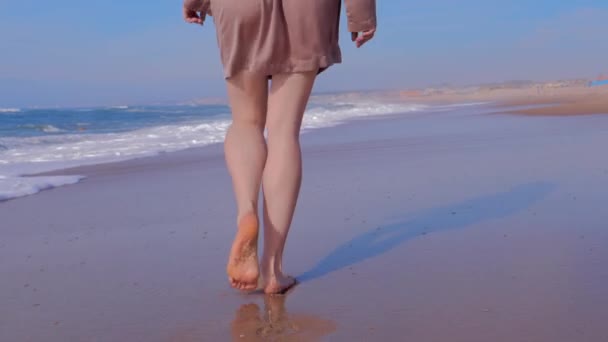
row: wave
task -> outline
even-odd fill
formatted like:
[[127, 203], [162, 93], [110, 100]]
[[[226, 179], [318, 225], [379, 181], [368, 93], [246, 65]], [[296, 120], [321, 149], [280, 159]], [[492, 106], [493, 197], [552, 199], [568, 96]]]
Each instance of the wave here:
[[61, 186], [74, 184], [85, 178], [82, 176], [55, 176], [33, 177], [14, 177], [0, 176], [0, 202], [37, 193], [44, 190]]
[[39, 125], [33, 124], [26, 124], [18, 126], [21, 128], [38, 130], [45, 133], [57, 133], [65, 131], [53, 125], [49, 124], [43, 124]]
[[183, 110], [171, 110], [164, 108], [159, 109], [141, 108], [132, 108], [128, 107], [125, 111], [131, 113], [153, 113], [174, 114], [179, 114], [187, 112]]
[[0, 108], [0, 113], [17, 113], [21, 112], [21, 109], [17, 108]]
[[[163, 152], [169, 152], [222, 142], [231, 120], [226, 116], [212, 119], [194, 121], [178, 124], [165, 125], [145, 128], [124, 132], [93, 134], [72, 133], [57, 135], [61, 130], [53, 125], [29, 125], [28, 128], [35, 128], [51, 134], [42, 136], [26, 137], [7, 137], [0, 140], [9, 150], [3, 155], [12, 164], [20, 164], [36, 161], [41, 168], [46, 163], [77, 163], [104, 162], [148, 156]], [[350, 119], [424, 110], [427, 106], [410, 104], [354, 103], [334, 103], [319, 105], [306, 111], [303, 122], [303, 131], [324, 127], [334, 126]], [[52, 170], [45, 169], [40, 172]]]
[[466, 103], [461, 103], [445, 105], [438, 105], [433, 107], [433, 109], [452, 109], [466, 107], [482, 106], [483, 105], [489, 104], [489, 102], [470, 102]]
[[340, 103], [327, 106], [323, 106], [310, 109], [305, 113], [302, 126], [303, 130], [334, 126], [350, 119], [386, 115], [419, 111], [426, 109], [429, 106], [416, 104], [390, 104], [368, 103], [359, 103], [355, 104], [349, 103]]
[[57, 133], [62, 131], [64, 131], [52, 125], [43, 125], [41, 128], [42, 131], [46, 133]]
[[[80, 134], [76, 133], [27, 137], [9, 137], [0, 139], [1, 143], [9, 149], [0, 155], [0, 159], [5, 159], [18, 168], [9, 170], [12, 175], [50, 171], [65, 168], [59, 166], [68, 164], [73, 166], [102, 163], [152, 155], [162, 152], [169, 152], [221, 142], [230, 123], [230, 120], [211, 120], [207, 122], [192, 122], [183, 124], [159, 126], [118, 133], [88, 134]], [[20, 167], [26, 165], [33, 165], [31, 161], [36, 162], [36, 170], [27, 169], [24, 173]], [[0, 169], [0, 174], [7, 171]]]
[[[48, 134], [43, 136], [11, 137], [0, 138], [0, 142], [4, 148], [0, 150], [0, 175], [5, 177], [0, 185], [0, 199], [35, 193], [49, 187], [71, 184], [78, 181], [76, 178], [61, 178], [19, 177], [23, 175], [57, 170], [71, 167], [104, 163], [132, 159], [223, 142], [227, 130], [231, 122], [227, 113], [212, 118], [199, 119], [182, 123], [150, 127], [124, 132], [103, 133], [97, 134], [70, 133], [58, 134], [62, 130], [52, 125], [24, 125], [28, 128], [41, 130]], [[369, 102], [362, 103], [334, 103], [314, 104], [306, 111], [303, 122], [303, 132], [323, 127], [334, 126], [350, 119], [426, 110], [427, 106], [412, 104], [393, 104]], [[86, 122], [81, 122], [78, 127], [86, 126]]]

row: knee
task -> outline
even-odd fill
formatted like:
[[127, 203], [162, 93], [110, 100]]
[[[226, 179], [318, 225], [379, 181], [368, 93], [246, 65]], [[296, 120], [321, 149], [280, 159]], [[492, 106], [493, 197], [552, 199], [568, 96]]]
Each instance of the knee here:
[[279, 126], [280, 127], [272, 126], [268, 126], [267, 129], [268, 143], [271, 144], [275, 143], [283, 145], [288, 144], [299, 144], [300, 132], [299, 127], [293, 127], [289, 125]]
[[263, 131], [265, 128], [266, 123], [264, 117], [260, 115], [260, 116], [253, 117], [247, 118], [241, 118], [233, 120], [231, 127], [235, 127], [241, 129], [253, 129], [261, 131]]

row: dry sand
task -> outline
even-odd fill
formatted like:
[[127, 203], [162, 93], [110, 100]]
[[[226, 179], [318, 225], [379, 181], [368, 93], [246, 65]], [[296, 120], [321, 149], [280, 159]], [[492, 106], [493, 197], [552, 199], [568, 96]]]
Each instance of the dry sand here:
[[575, 115], [608, 114], [608, 94], [586, 94], [584, 95], [572, 96], [561, 98], [558, 102], [551, 98], [541, 98], [529, 101], [521, 100], [510, 101], [509, 105], [540, 105], [537, 107], [518, 110], [511, 112], [516, 114], [554, 116]]
[[305, 178], [301, 200], [287, 247], [286, 268], [302, 282], [287, 298], [270, 298], [259, 295], [241, 295], [228, 288], [224, 265], [234, 228], [234, 206], [220, 146], [216, 146], [121, 163], [69, 170], [89, 177], [81, 183], [0, 204], [0, 341], [315, 341], [541, 341], [608, 341], [608, 248], [608, 210], [608, 158], [604, 157], [608, 139], [608, 116], [544, 117], [485, 115], [485, 111], [504, 112], [503, 107], [405, 115], [377, 120], [362, 120], [304, 135]]
[[[608, 114], [608, 86], [596, 87], [578, 86], [574, 85], [555, 88], [548, 87], [542, 88], [531, 87], [478, 90], [470, 93], [444, 94], [437, 94], [420, 97], [402, 97], [407, 101], [421, 102], [433, 104], [440, 103], [485, 102], [492, 103], [510, 109], [513, 114], [556, 116], [602, 114]], [[515, 108], [517, 107], [528, 107], [526, 108]]]

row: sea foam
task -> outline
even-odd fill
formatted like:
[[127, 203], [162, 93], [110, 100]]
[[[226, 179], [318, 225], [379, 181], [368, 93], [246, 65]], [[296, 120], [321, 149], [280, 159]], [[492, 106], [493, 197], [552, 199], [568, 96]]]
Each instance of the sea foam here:
[[[0, 199], [8, 199], [28, 195], [53, 187], [76, 183], [83, 178], [78, 176], [64, 177], [22, 177], [20, 176], [57, 170], [73, 167], [119, 161], [155, 155], [162, 152], [170, 152], [222, 142], [231, 121], [229, 115], [221, 114], [217, 116], [184, 122], [141, 128], [128, 131], [93, 134], [63, 132], [51, 124], [36, 128], [44, 131], [47, 135], [20, 137], [0, 137], [0, 177]], [[314, 104], [306, 111], [303, 122], [303, 132], [323, 127], [334, 126], [350, 119], [424, 110], [427, 106], [410, 104], [392, 104], [371, 102], [343, 103], [332, 103]], [[125, 106], [119, 106], [123, 110], [133, 109]]]
[[37, 193], [44, 190], [65, 185], [75, 184], [85, 177], [81, 176], [54, 176], [32, 177], [12, 177], [0, 176], [0, 201], [16, 198]]
[[0, 113], [17, 113], [21, 112], [21, 109], [17, 108], [0, 108]]

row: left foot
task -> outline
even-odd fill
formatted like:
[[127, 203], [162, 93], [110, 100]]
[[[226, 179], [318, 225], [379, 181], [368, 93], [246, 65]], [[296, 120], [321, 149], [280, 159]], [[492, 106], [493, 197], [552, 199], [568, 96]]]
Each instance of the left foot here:
[[294, 287], [297, 283], [296, 279], [290, 276], [286, 276], [281, 274], [281, 275], [272, 276], [264, 278], [265, 282], [264, 292], [267, 294], [284, 294]]

